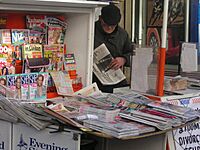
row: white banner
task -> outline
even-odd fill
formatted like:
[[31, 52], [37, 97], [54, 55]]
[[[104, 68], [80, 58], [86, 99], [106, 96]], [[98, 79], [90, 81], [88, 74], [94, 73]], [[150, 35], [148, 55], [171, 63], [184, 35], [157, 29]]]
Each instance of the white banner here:
[[73, 132], [59, 132], [51, 133], [51, 131], [56, 131], [55, 129], [51, 130], [52, 129], [47, 129], [39, 131], [35, 129], [24, 124], [14, 124], [13, 127], [13, 142], [12, 147], [13, 145], [13, 150], [79, 150], [80, 146], [80, 135], [77, 133], [75, 137]]

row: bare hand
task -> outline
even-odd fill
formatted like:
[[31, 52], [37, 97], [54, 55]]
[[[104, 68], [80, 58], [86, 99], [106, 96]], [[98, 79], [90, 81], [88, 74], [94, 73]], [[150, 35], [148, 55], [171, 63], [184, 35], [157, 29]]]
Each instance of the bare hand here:
[[115, 57], [117, 58], [113, 59], [109, 66], [109, 68], [116, 70], [123, 66], [125, 64], [126, 60], [125, 58], [121, 57]]

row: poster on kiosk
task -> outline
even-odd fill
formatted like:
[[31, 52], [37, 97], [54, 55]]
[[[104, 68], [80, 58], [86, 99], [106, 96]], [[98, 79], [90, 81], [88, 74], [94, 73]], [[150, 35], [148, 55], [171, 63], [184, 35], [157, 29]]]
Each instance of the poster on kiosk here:
[[11, 124], [10, 122], [2, 121], [0, 119], [0, 150], [10, 150], [11, 148]]
[[38, 131], [35, 129], [24, 124], [19, 124], [21, 123], [17, 124], [14, 124], [13, 127], [13, 135], [13, 140], [12, 149], [15, 150], [79, 150], [80, 142], [80, 136], [79, 134], [75, 134], [75, 137], [73, 132], [54, 132], [57, 130], [53, 129], [47, 129], [39, 131]]

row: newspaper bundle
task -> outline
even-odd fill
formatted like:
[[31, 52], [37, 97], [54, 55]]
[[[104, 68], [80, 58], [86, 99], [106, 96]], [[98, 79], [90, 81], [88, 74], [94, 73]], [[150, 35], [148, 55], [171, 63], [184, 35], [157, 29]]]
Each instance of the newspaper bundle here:
[[106, 46], [105, 44], [102, 44], [94, 50], [93, 67], [93, 71], [96, 76], [101, 82], [104, 85], [111, 85], [116, 84], [120, 82], [126, 78], [121, 69], [119, 69], [115, 70], [110, 68], [109, 66], [113, 58]]

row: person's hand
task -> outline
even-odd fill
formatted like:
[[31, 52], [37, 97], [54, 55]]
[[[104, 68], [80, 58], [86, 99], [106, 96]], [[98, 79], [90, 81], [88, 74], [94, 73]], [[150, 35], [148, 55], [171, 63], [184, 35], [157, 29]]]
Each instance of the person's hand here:
[[117, 57], [113, 59], [109, 66], [109, 68], [116, 70], [123, 66], [126, 62], [126, 59], [122, 57]]

